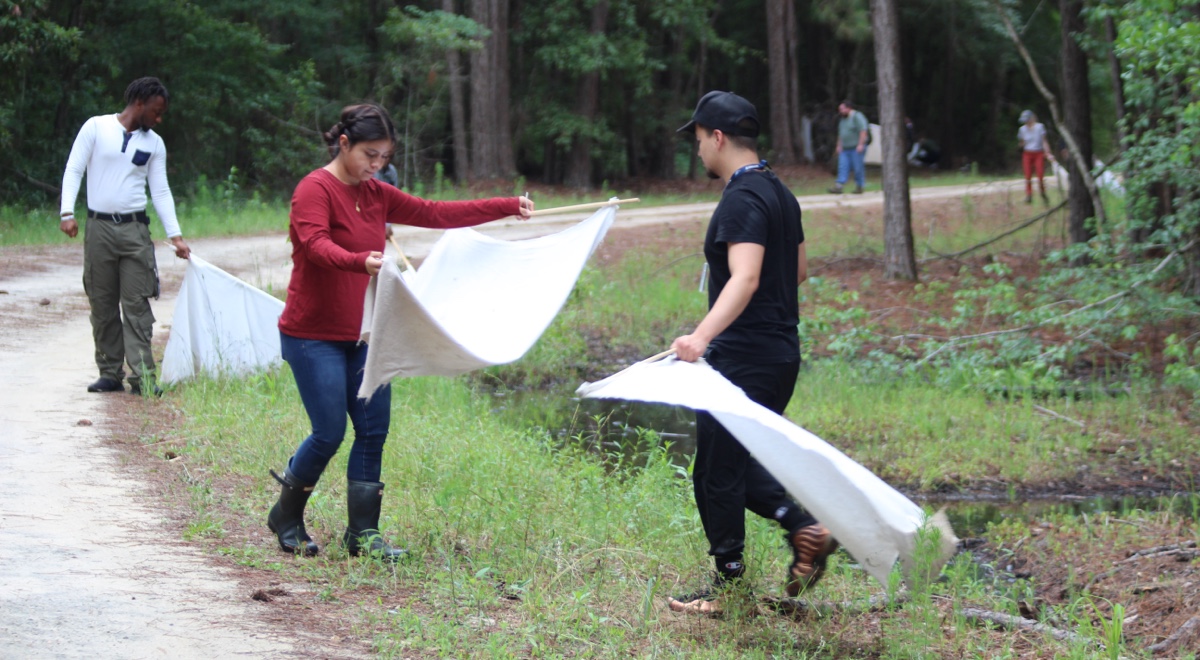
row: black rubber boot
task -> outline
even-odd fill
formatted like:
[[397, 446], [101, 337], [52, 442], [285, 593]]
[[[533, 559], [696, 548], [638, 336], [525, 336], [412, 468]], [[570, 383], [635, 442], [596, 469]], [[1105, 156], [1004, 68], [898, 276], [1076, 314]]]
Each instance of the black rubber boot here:
[[348, 480], [347, 496], [349, 525], [342, 539], [350, 555], [354, 556], [368, 555], [391, 561], [397, 561], [407, 555], [407, 550], [392, 547], [381, 535], [378, 529], [384, 484], [379, 482]]
[[270, 473], [281, 485], [281, 492], [278, 500], [269, 512], [267, 524], [270, 530], [276, 534], [281, 548], [284, 552], [306, 556], [315, 556], [320, 550], [306, 532], [303, 520], [303, 512], [315, 485], [301, 482], [287, 467], [282, 478], [271, 469]]

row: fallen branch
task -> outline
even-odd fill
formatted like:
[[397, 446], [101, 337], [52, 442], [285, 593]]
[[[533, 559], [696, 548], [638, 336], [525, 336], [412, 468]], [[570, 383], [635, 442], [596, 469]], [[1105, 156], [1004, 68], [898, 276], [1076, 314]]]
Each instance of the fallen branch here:
[[1066, 203], [1061, 201], [1058, 205], [1026, 221], [1018, 226], [1013, 228], [983, 242], [955, 253], [949, 254], [942, 254], [935, 252], [938, 256], [931, 258], [922, 259], [919, 263], [925, 263], [942, 259], [956, 259], [978, 249], [985, 247], [1030, 226], [1056, 212], [1064, 208]]
[[261, 107], [257, 107], [256, 110], [270, 119], [284, 126], [317, 138], [322, 138], [323, 134], [321, 131], [294, 123], [279, 117]]
[[1096, 644], [1097, 642], [1073, 632], [1046, 625], [1033, 620], [1006, 614], [974, 608], [962, 608], [961, 613], [968, 621], [989, 623], [1005, 629], [1025, 631], [1048, 635], [1059, 641], [1083, 644]]
[[650, 277], [654, 276], [666, 269], [682, 261], [698, 257], [702, 257], [704, 256], [702, 252], [691, 253], [677, 258], [660, 267], [651, 273]]
[[1127, 562], [1137, 558], [1160, 555], [1162, 552], [1187, 549], [1196, 547], [1196, 541], [1192, 540], [1175, 544], [1157, 546], [1140, 550], [1130, 554], [1127, 559], [1122, 561]]
[[1035, 404], [1033, 408], [1037, 411], [1049, 416], [1074, 424], [1081, 428], [1087, 428], [1084, 423], [1068, 417], [1054, 411]]
[[1178, 644], [1187, 642], [1194, 638], [1200, 630], [1200, 617], [1194, 616], [1187, 621], [1171, 635], [1161, 642], [1148, 647], [1148, 650], [1155, 654], [1162, 653], [1170, 650]]
[[15, 173], [36, 187], [48, 193], [55, 195], [59, 195], [61, 192], [60, 188], [36, 179], [21, 171], [13, 168], [9, 168]]
[[1174, 549], [1164, 550], [1160, 552], [1149, 554], [1138, 555], [1125, 560], [1121, 563], [1129, 562], [1141, 559], [1149, 559], [1170, 556], [1175, 556], [1179, 557], [1180, 561], [1186, 561], [1195, 558], [1198, 553], [1194, 550], [1187, 550], [1178, 548]]

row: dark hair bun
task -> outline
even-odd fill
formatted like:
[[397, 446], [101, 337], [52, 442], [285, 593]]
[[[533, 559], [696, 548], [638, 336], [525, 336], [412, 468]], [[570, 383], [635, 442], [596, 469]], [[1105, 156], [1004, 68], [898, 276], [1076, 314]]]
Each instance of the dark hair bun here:
[[332, 126], [329, 130], [323, 134], [324, 139], [327, 145], [332, 146], [330, 147], [336, 146], [339, 137], [344, 133], [343, 123], [339, 122]]

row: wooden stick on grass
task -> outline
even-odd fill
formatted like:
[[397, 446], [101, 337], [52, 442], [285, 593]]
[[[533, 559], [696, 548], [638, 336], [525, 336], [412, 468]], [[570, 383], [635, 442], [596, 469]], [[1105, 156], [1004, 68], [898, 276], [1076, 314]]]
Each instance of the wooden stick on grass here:
[[628, 198], [630, 199], [611, 200], [609, 201], [579, 204], [533, 211], [530, 214], [531, 217], [536, 216], [558, 214], [600, 208], [607, 206], [623, 204], [640, 202], [640, 198]]
[[1028, 619], [1003, 613], [984, 610], [976, 608], [962, 608], [961, 613], [966, 620], [974, 622], [986, 622], [1006, 629], [1032, 632], [1040, 634], [1048, 634], [1056, 640], [1080, 644], [1096, 644], [1097, 642], [1070, 631], [1060, 629]]

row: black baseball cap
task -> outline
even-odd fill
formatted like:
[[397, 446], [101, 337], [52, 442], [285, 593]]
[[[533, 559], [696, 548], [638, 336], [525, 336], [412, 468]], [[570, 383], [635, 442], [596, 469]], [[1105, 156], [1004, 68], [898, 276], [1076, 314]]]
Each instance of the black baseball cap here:
[[[697, 124], [710, 129], [719, 130], [728, 135], [734, 136], [757, 137], [759, 133], [759, 122], [754, 105], [744, 98], [731, 92], [712, 91], [703, 96], [698, 103], [690, 121], [676, 131], [679, 132], [693, 132]], [[753, 126], [739, 125], [747, 120], [753, 121]]]

